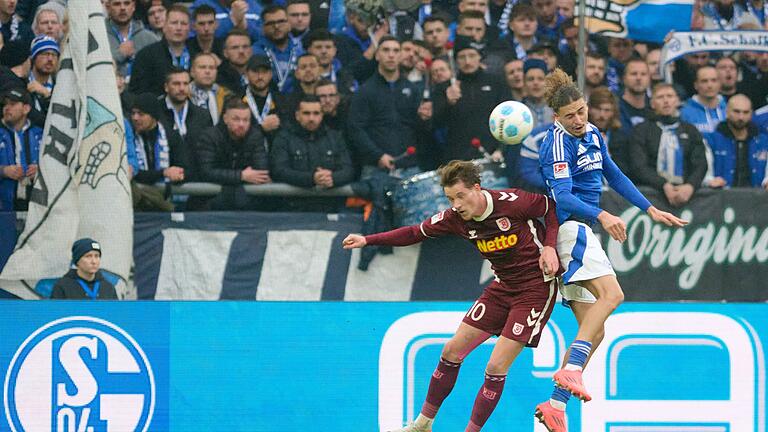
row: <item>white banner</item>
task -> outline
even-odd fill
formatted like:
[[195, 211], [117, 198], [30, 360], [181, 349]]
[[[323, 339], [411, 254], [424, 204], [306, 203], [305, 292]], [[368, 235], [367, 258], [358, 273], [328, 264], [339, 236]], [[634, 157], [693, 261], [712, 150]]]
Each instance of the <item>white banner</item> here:
[[26, 225], [13, 253], [0, 276], [2, 287], [24, 298], [36, 298], [37, 294], [32, 289], [38, 280], [59, 277], [67, 271], [70, 264], [72, 243], [78, 238], [91, 237], [100, 242], [102, 247], [102, 268], [126, 280], [132, 260], [132, 226], [133, 220], [130, 181], [128, 176], [122, 112], [105, 27], [105, 18], [99, 0], [81, 0], [68, 2], [70, 28], [68, 38], [63, 44], [59, 70], [43, 134], [38, 174], [31, 197]]
[[676, 32], [666, 41], [662, 50], [661, 61], [662, 73], [666, 73], [666, 65], [681, 57], [692, 53], [706, 51], [757, 51], [768, 52], [768, 32], [764, 31], [700, 31], [698, 32]]

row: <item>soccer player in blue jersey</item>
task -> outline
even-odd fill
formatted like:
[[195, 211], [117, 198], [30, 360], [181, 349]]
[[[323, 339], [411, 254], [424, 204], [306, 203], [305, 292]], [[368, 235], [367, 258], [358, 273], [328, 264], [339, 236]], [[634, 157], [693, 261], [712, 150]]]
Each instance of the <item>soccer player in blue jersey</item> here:
[[556, 385], [551, 399], [538, 405], [535, 415], [551, 432], [567, 432], [564, 414], [566, 403], [572, 394], [585, 402], [591, 399], [582, 381], [582, 371], [593, 349], [599, 345], [604, 334], [604, 323], [612, 312], [622, 303], [624, 296], [608, 258], [591, 228], [597, 221], [615, 241], [623, 242], [627, 239], [626, 224], [618, 217], [599, 208], [604, 176], [611, 187], [631, 203], [646, 212], [654, 221], [677, 227], [687, 225], [686, 221], [654, 207], [621, 171], [609, 156], [607, 147], [597, 127], [588, 122], [588, 108], [583, 96], [568, 75], [559, 68], [546, 77], [546, 100], [554, 112], [554, 122], [541, 144], [539, 155], [540, 166], [550, 194], [557, 203], [557, 214], [560, 224], [557, 241], [557, 251], [564, 271], [561, 292], [565, 303], [570, 306], [579, 324], [578, 333], [567, 354], [562, 368], [553, 377]]

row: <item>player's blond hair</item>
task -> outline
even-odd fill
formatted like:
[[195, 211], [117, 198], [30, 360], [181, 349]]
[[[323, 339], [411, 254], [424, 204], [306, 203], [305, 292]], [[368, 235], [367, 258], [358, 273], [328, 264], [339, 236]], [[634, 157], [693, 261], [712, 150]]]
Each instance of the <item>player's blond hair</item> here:
[[570, 76], [560, 68], [557, 68], [545, 77], [545, 99], [550, 108], [557, 114], [559, 109], [576, 101], [583, 98], [583, 95], [576, 86]]
[[460, 181], [463, 182], [466, 187], [470, 188], [475, 184], [480, 184], [481, 180], [479, 167], [470, 161], [453, 160], [439, 167], [437, 171], [440, 178], [440, 185], [443, 187], [452, 187]]

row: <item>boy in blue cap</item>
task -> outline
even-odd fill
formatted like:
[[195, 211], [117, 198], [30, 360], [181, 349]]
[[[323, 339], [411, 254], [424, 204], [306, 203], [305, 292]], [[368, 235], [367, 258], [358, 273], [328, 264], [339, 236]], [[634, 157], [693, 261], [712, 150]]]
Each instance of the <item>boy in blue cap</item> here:
[[100, 270], [101, 246], [97, 241], [89, 238], [85, 238], [75, 241], [72, 247], [72, 264], [73, 268], [57, 281], [53, 288], [51, 299], [108, 300], [114, 300], [118, 299], [114, 285], [107, 281]]

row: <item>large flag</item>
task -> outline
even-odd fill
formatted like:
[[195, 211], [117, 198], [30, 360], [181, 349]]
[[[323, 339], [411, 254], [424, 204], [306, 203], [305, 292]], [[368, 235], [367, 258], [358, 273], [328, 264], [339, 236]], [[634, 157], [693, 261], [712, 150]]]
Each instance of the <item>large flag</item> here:
[[102, 244], [102, 268], [126, 281], [131, 263], [133, 213], [127, 166], [123, 119], [105, 26], [105, 17], [99, 0], [68, 1], [70, 29], [62, 51], [60, 66], [45, 126], [39, 162], [39, 169], [30, 201], [25, 228], [12, 255], [0, 275], [0, 286], [22, 298], [39, 298], [34, 288], [39, 280], [60, 277], [68, 270], [70, 263], [70, 249], [74, 240], [83, 237], [92, 237]]
[[[585, 22], [590, 33], [599, 33], [607, 36], [632, 39], [640, 41], [662, 43], [666, 35], [671, 31], [688, 31], [691, 27], [691, 18], [694, 4], [694, 0], [586, 0]], [[576, 0], [576, 15], [581, 14]]]

